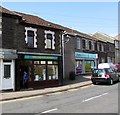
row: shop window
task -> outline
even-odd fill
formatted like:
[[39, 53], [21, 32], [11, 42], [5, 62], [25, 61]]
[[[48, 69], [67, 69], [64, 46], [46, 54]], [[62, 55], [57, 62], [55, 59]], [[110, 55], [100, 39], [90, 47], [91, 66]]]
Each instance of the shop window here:
[[52, 61], [48, 61], [48, 64], [53, 64], [53, 62]]
[[47, 68], [47, 79], [49, 80], [53, 80], [58, 79], [58, 65], [48, 65]]
[[85, 73], [91, 73], [91, 69], [94, 68], [95, 64], [94, 66], [94, 61], [85, 61]]
[[53, 80], [58, 79], [58, 62], [56, 61], [34, 61], [34, 81], [49, 80]]
[[40, 61], [40, 64], [46, 64], [46, 61]]
[[34, 65], [34, 77], [35, 77], [34, 81], [46, 80], [46, 66], [44, 65]]
[[40, 64], [40, 61], [34, 61], [34, 64]]
[[55, 33], [51, 31], [45, 31], [45, 49], [55, 49], [55, 36], [54, 35]]
[[37, 39], [36, 38], [37, 34], [36, 33], [37, 31], [38, 30], [30, 27], [25, 27], [25, 40], [28, 47], [29, 48], [37, 48]]
[[80, 75], [82, 72], [82, 61], [76, 61], [76, 75]]

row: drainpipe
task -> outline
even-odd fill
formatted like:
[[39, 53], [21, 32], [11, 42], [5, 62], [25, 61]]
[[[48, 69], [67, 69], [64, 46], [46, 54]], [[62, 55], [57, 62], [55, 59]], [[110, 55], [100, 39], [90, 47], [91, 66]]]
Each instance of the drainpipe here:
[[63, 73], [62, 82], [62, 86], [63, 84], [63, 80], [65, 76], [64, 65], [64, 37], [65, 33], [63, 31], [62, 36], [62, 57], [63, 63], [62, 64], [63, 68], [62, 66], [63, 70], [62, 68]]
[[[71, 37], [69, 35], [75, 36], [71, 33], [69, 33], [65, 31], [63, 31], [62, 34], [62, 52], [63, 66], [63, 75], [62, 82], [65, 77], [65, 44], [69, 42], [69, 40]], [[65, 42], [65, 35], [67, 39]]]

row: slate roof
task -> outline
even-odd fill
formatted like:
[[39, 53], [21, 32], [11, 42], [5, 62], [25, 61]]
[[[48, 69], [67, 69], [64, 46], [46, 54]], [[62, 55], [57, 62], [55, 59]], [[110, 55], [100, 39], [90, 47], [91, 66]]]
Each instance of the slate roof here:
[[118, 34], [118, 35], [114, 37], [114, 39], [120, 41], [120, 34]]
[[58, 24], [53, 23], [43, 19], [37, 16], [32, 15], [18, 12], [11, 11], [7, 9], [0, 6], [0, 12], [13, 15], [18, 16], [22, 18], [24, 23], [32, 24], [40, 26], [52, 28], [57, 29], [68, 32], [69, 33], [72, 35], [75, 35], [80, 36], [84, 38], [88, 38], [89, 39], [98, 41], [99, 40], [105, 42], [107, 42], [108, 41], [113, 43], [113, 41], [108, 37], [101, 35], [99, 35], [96, 33], [92, 36], [78, 31], [67, 27], [62, 26]]
[[0, 6], [0, 12], [2, 13], [9, 14], [17, 16], [21, 16], [20, 17], [22, 16], [18, 14], [5, 8]]
[[112, 37], [100, 32], [96, 32], [93, 36], [97, 38], [99, 40], [103, 42], [107, 42], [114, 43], [114, 38], [112, 38]]
[[27, 23], [41, 26], [52, 28], [58, 29], [62, 30], [61, 26], [57, 24], [55, 24], [51, 22], [45, 20], [37, 16], [29, 15], [31, 14], [26, 14], [18, 12], [14, 12], [22, 16], [25, 23]]

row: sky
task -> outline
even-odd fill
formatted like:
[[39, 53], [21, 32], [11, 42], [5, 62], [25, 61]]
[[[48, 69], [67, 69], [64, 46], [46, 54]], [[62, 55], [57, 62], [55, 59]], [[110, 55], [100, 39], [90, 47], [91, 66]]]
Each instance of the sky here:
[[20, 12], [34, 15], [39, 16], [39, 17], [51, 22], [62, 25], [69, 28], [74, 29], [87, 34], [93, 34], [98, 31], [114, 37], [115, 36], [118, 34], [118, 2], [2, 2], [2, 6], [10, 10]]

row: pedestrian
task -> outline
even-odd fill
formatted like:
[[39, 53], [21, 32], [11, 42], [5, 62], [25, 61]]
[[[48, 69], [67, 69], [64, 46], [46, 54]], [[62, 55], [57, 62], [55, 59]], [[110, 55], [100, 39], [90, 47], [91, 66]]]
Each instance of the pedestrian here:
[[23, 81], [24, 88], [28, 88], [28, 74], [25, 70], [24, 72]]

